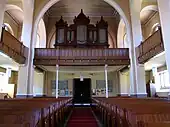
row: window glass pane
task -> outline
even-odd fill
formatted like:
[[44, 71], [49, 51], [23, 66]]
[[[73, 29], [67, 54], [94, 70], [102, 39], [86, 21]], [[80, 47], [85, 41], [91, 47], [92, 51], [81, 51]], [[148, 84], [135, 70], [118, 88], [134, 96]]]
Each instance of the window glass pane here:
[[127, 34], [125, 34], [123, 40], [124, 48], [128, 48], [128, 45]]
[[59, 29], [58, 32], [58, 43], [63, 43], [64, 41], [64, 29]]
[[71, 31], [71, 41], [75, 40], [74, 39], [74, 31]]
[[164, 77], [162, 72], [161, 77], [161, 84], [163, 88], [165, 86], [164, 81]]
[[5, 30], [9, 32], [9, 28], [6, 26], [5, 25]]
[[98, 32], [94, 31], [94, 41], [97, 41], [97, 33]]
[[36, 40], [37, 38], [35, 48], [40, 48], [40, 37], [38, 33], [37, 36]]
[[164, 75], [165, 83], [165, 87], [170, 87], [169, 80], [169, 73], [167, 71]]
[[87, 27], [84, 25], [79, 25], [77, 28], [77, 43], [82, 44], [84, 44], [86, 42], [87, 38]]
[[0, 72], [0, 82], [1, 80], [0, 87], [0, 93], [4, 93], [4, 86], [8, 85], [7, 84], [6, 78], [7, 79], [5, 76], [5, 73]]
[[[68, 96], [69, 92], [68, 94], [68, 81], [66, 80], [59, 80], [58, 88], [59, 86], [58, 90], [59, 96]], [[52, 90], [52, 96], [55, 96], [56, 92], [56, 82], [57, 81], [53, 80], [51, 85], [53, 86], [51, 86]]]
[[168, 71], [162, 71], [164, 72], [159, 72], [159, 78], [158, 83], [162, 89], [165, 89], [170, 87], [169, 79], [169, 75]]
[[67, 40], [70, 41], [71, 40], [70, 37], [71, 39], [70, 35], [70, 31], [68, 31], [67, 34]]
[[100, 29], [99, 32], [99, 42], [101, 43], [105, 43], [106, 41], [106, 30], [104, 29]]
[[89, 37], [90, 41], [93, 41], [93, 32], [91, 30], [89, 33]]
[[159, 26], [157, 26], [154, 31], [155, 32], [159, 30]]
[[[106, 89], [106, 85], [105, 80], [96, 80], [96, 90], [95, 88], [96, 94], [94, 95], [105, 95]], [[112, 80], [108, 80], [108, 91], [109, 93], [113, 91], [113, 87]]]

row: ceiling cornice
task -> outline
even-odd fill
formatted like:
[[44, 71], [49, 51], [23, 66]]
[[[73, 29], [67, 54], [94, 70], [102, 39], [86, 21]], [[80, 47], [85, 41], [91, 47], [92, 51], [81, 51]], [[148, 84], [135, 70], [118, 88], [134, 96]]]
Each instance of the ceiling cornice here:
[[[114, 13], [86, 13], [85, 15], [89, 16], [90, 17], [102, 17], [100, 16], [109, 17], [116, 17], [120, 14]], [[70, 13], [63, 13], [57, 14], [57, 13], [54, 15], [50, 14], [52, 15], [49, 15], [49, 18], [57, 18], [62, 16], [65, 17], [74, 17], [78, 15], [80, 13], [74, 13], [68, 12]]]

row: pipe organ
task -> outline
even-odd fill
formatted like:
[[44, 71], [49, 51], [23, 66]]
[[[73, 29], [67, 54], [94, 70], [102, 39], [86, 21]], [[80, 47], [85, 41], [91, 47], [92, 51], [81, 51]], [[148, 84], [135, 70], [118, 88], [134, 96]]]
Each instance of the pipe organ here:
[[61, 16], [61, 18], [60, 20], [56, 22], [56, 40], [54, 46], [56, 48], [60, 46], [67, 47], [69, 46], [74, 47], [96, 47], [94, 48], [101, 47], [107, 48], [109, 46], [108, 41], [108, 30], [107, 32], [108, 27], [108, 23], [105, 21], [104, 20], [102, 16], [100, 21], [95, 24], [97, 25], [90, 24], [90, 19], [84, 14], [82, 9], [81, 8], [81, 13], [72, 21], [75, 23], [68, 26], [68, 25], [66, 21], [65, 22]]

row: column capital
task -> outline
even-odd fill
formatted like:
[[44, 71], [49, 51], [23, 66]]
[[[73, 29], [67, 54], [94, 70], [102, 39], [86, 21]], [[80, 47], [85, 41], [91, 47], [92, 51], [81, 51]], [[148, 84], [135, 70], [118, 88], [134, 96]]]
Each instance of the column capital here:
[[59, 66], [60, 65], [56, 64], [56, 69], [59, 70]]
[[144, 67], [144, 64], [138, 64], [139, 67]]
[[104, 67], [106, 70], [108, 67], [108, 65], [106, 63]]

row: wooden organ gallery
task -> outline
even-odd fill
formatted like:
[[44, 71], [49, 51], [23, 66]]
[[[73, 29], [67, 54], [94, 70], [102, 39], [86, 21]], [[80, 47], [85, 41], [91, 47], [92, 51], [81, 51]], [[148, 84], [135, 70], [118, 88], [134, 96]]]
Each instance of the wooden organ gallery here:
[[106, 64], [113, 66], [122, 65], [129, 65], [130, 61], [129, 60], [129, 49], [125, 48], [109, 48], [108, 37], [108, 24], [104, 19], [101, 15], [101, 17], [100, 21], [99, 21], [94, 25], [95, 24], [90, 24], [90, 19], [84, 14], [82, 8], [80, 14], [76, 17], [74, 18], [73, 23], [73, 24], [68, 25], [66, 21], [63, 20], [62, 16], [59, 21], [57, 21], [55, 25], [56, 27], [56, 34], [54, 48], [36, 48], [35, 50], [34, 65], [39, 65], [54, 66], [57, 64], [61, 66], [97, 66], [103, 66]]

